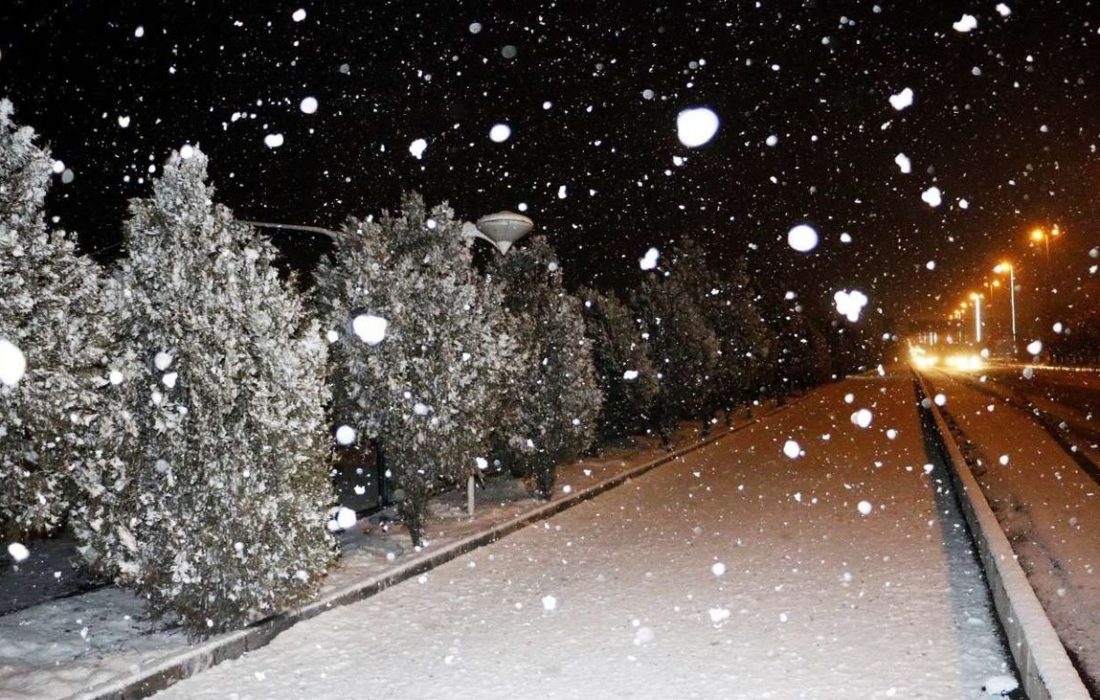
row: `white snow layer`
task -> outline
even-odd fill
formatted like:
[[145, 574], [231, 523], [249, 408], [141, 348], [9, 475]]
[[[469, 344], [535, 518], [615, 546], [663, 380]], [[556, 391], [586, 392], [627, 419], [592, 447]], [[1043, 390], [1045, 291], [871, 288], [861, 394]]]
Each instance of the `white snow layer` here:
[[[263, 648], [171, 687], [164, 698], [451, 697], [506, 698], [673, 697], [771, 698], [983, 698], [985, 681], [1009, 673], [977, 566], [942, 475], [905, 467], [925, 460], [910, 381], [903, 374], [826, 386], [793, 408], [665, 465], [614, 490], [435, 569], [423, 579], [393, 586], [373, 597], [295, 626]], [[831, 414], [849, 390], [900, 431], [893, 442], [877, 431], [863, 431]], [[774, 450], [774, 434], [815, 435], [831, 431], [838, 439], [792, 462]], [[855, 506], [861, 498], [875, 501], [875, 515], [863, 518]], [[724, 576], [714, 576], [714, 561], [725, 562]], [[797, 489], [804, 495], [799, 503], [788, 495]]]

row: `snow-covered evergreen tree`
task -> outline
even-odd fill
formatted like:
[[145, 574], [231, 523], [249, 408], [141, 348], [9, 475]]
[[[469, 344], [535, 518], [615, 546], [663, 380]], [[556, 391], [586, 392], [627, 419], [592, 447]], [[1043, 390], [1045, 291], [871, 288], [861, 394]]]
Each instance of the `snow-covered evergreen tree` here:
[[516, 420], [505, 426], [509, 458], [524, 465], [523, 472], [532, 476], [534, 496], [549, 500], [555, 482], [557, 465], [575, 460], [595, 439], [602, 397], [592, 360], [591, 343], [585, 335], [579, 300], [565, 291], [557, 255], [543, 236], [535, 236], [524, 246], [494, 258], [489, 267], [491, 278], [501, 283], [504, 306], [515, 316], [517, 340], [530, 356], [518, 394]]
[[767, 368], [767, 384], [770, 395], [780, 397], [818, 385], [828, 380], [831, 367], [831, 360], [826, 336], [808, 316], [800, 303], [785, 300], [776, 302], [770, 308], [769, 326], [774, 338], [773, 360]]
[[104, 391], [112, 407], [103, 417], [101, 443], [118, 446], [79, 475], [86, 501], [73, 518], [86, 555], [95, 569], [139, 591], [156, 614], [175, 613], [186, 630], [198, 634], [228, 629], [308, 600], [316, 591], [334, 554], [326, 528], [326, 509], [332, 503], [324, 406], [330, 394], [325, 382], [326, 348], [316, 321], [309, 318], [293, 286], [277, 277], [274, 246], [212, 201], [213, 189], [206, 182], [207, 157], [189, 149], [184, 156], [174, 153], [154, 185], [152, 198], [132, 200], [124, 232], [129, 255], [115, 275], [106, 300], [117, 338]]
[[88, 431], [96, 410], [95, 379], [100, 372], [107, 331], [98, 312], [102, 274], [96, 262], [77, 254], [73, 238], [60, 231], [47, 231], [43, 209], [54, 163], [48, 152], [34, 143], [35, 135], [31, 127], [17, 127], [11, 120], [13, 109], [9, 101], [0, 98], [0, 341], [24, 371], [6, 373], [0, 386], [0, 531], [48, 530], [60, 524], [71, 505], [71, 470], [89, 455]]
[[696, 301], [692, 292], [697, 283], [690, 278], [698, 271], [689, 266], [681, 266], [668, 271], [657, 269], [649, 273], [632, 295], [631, 308], [640, 320], [644, 338], [649, 343], [651, 356], [657, 368], [660, 385], [660, 394], [656, 404], [655, 423], [661, 437], [666, 444], [676, 423], [681, 420], [710, 419], [706, 413], [711, 404], [714, 374], [719, 360], [720, 342], [703, 309]]
[[582, 288], [579, 293], [587, 336], [592, 344], [593, 362], [604, 398], [600, 421], [600, 438], [606, 440], [640, 431], [650, 426], [652, 412], [659, 393], [658, 371], [648, 353], [649, 345], [641, 337], [642, 333], [629, 308], [612, 293], [605, 294], [592, 289]]
[[461, 224], [445, 204], [428, 211], [418, 194], [405, 197], [399, 214], [350, 222], [338, 238], [335, 252], [318, 268], [316, 298], [324, 321], [337, 338], [333, 345], [335, 364], [335, 421], [356, 430], [359, 440], [372, 440], [397, 488], [398, 509], [415, 543], [422, 543], [428, 497], [438, 487], [459, 484], [488, 462], [488, 446], [495, 428], [504, 423], [511, 408], [501, 399], [509, 386], [519, 381], [526, 357], [509, 331], [512, 326], [492, 288], [474, 269], [468, 240], [461, 236]]
[[690, 239], [684, 239], [670, 255], [673, 274], [680, 276], [680, 280], [713, 329], [719, 342], [719, 356], [714, 369], [710, 404], [707, 413], [724, 408], [728, 420], [732, 407], [757, 399], [762, 392], [763, 366], [771, 352], [771, 334], [756, 304], [755, 295], [743, 260], [725, 261], [722, 265], [712, 264], [705, 250]]

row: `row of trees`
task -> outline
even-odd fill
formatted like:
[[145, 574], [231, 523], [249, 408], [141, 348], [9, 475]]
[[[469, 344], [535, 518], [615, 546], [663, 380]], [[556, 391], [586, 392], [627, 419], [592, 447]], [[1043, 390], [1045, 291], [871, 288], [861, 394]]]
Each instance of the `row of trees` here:
[[553, 248], [539, 236], [479, 270], [452, 211], [443, 204], [428, 212], [419, 196], [406, 197], [398, 214], [348, 221], [306, 296], [294, 276], [279, 278], [274, 246], [214, 201], [203, 154], [191, 148], [171, 156], [147, 199], [134, 199], [123, 232], [127, 256], [107, 271], [77, 253], [71, 235], [45, 227], [44, 201], [54, 163], [29, 130], [11, 122], [11, 104], [1, 101], [0, 117], [0, 336], [26, 356], [27, 373], [0, 389], [0, 524], [7, 532], [46, 531], [69, 524], [92, 571], [138, 591], [158, 614], [172, 612], [192, 634], [228, 629], [310, 599], [336, 554], [324, 524], [333, 499], [329, 476], [334, 437], [376, 449], [394, 483], [399, 510], [415, 542], [422, 542], [429, 496], [496, 465], [529, 478], [535, 497], [550, 498], [556, 465], [570, 461], [601, 439], [651, 429], [667, 440], [677, 421], [713, 418], [716, 411], [825, 380], [829, 357], [824, 337], [792, 303], [767, 306], [743, 269], [719, 270], [690, 242], [669, 254], [626, 298], [590, 289], [567, 293]]

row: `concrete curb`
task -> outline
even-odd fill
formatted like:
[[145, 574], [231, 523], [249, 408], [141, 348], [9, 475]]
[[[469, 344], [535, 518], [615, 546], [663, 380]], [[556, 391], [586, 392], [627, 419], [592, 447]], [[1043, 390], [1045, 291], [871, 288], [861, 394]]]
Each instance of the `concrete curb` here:
[[274, 616], [245, 629], [236, 631], [190, 648], [174, 657], [143, 670], [139, 674], [78, 692], [69, 698], [84, 700], [129, 700], [144, 698], [215, 665], [267, 645], [277, 636], [294, 625], [337, 607], [355, 603], [476, 549], [492, 543], [528, 526], [597, 496], [653, 469], [709, 445], [794, 405], [802, 397], [792, 397], [787, 403], [706, 438], [610, 477], [585, 488], [533, 509], [512, 520], [494, 525], [482, 532], [473, 534], [398, 565], [392, 570], [334, 591], [308, 605]]
[[1089, 700], [1090, 696], [1029, 582], [979, 485], [954, 439], [940, 410], [930, 398], [932, 394], [923, 376], [914, 371], [914, 377], [924, 395], [945, 449], [949, 469], [962, 510], [978, 549], [998, 617], [1006, 634], [1010, 651], [1022, 676], [1021, 683], [1029, 700]]

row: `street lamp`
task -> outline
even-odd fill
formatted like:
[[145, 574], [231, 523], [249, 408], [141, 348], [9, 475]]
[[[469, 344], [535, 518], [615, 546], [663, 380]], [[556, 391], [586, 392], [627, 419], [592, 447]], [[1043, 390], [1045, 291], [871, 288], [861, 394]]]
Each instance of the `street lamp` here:
[[981, 343], [982, 339], [981, 303], [982, 297], [981, 293], [971, 293], [969, 296], [974, 303], [975, 311], [975, 343]]
[[[534, 227], [533, 221], [526, 216], [508, 211], [503, 211], [483, 216], [474, 224], [464, 221], [461, 232], [463, 236], [485, 240], [490, 243], [504, 256], [514, 243], [528, 234]], [[467, 482], [467, 507], [469, 516], [473, 518], [475, 509], [475, 477], [471, 473]]]
[[1017, 349], [1017, 328], [1016, 319], [1015, 288], [1014, 265], [1006, 261], [1000, 263], [994, 267], [993, 271], [998, 274], [1004, 274], [1006, 271], [1009, 275], [1010, 302], [1011, 314], [1012, 352], [1014, 357]]
[[1060, 237], [1062, 233], [1058, 225], [1055, 225], [1048, 231], [1042, 227], [1037, 227], [1031, 230], [1029, 236], [1030, 240], [1035, 244], [1042, 243], [1044, 247], [1045, 255], [1048, 265], [1049, 263], [1049, 244], [1051, 239]]
[[505, 254], [515, 242], [527, 235], [532, 229], [534, 225], [531, 219], [523, 215], [507, 211], [503, 211], [483, 216], [474, 224], [467, 222], [463, 224], [462, 231], [464, 236], [486, 240], [499, 250], [501, 254]]

